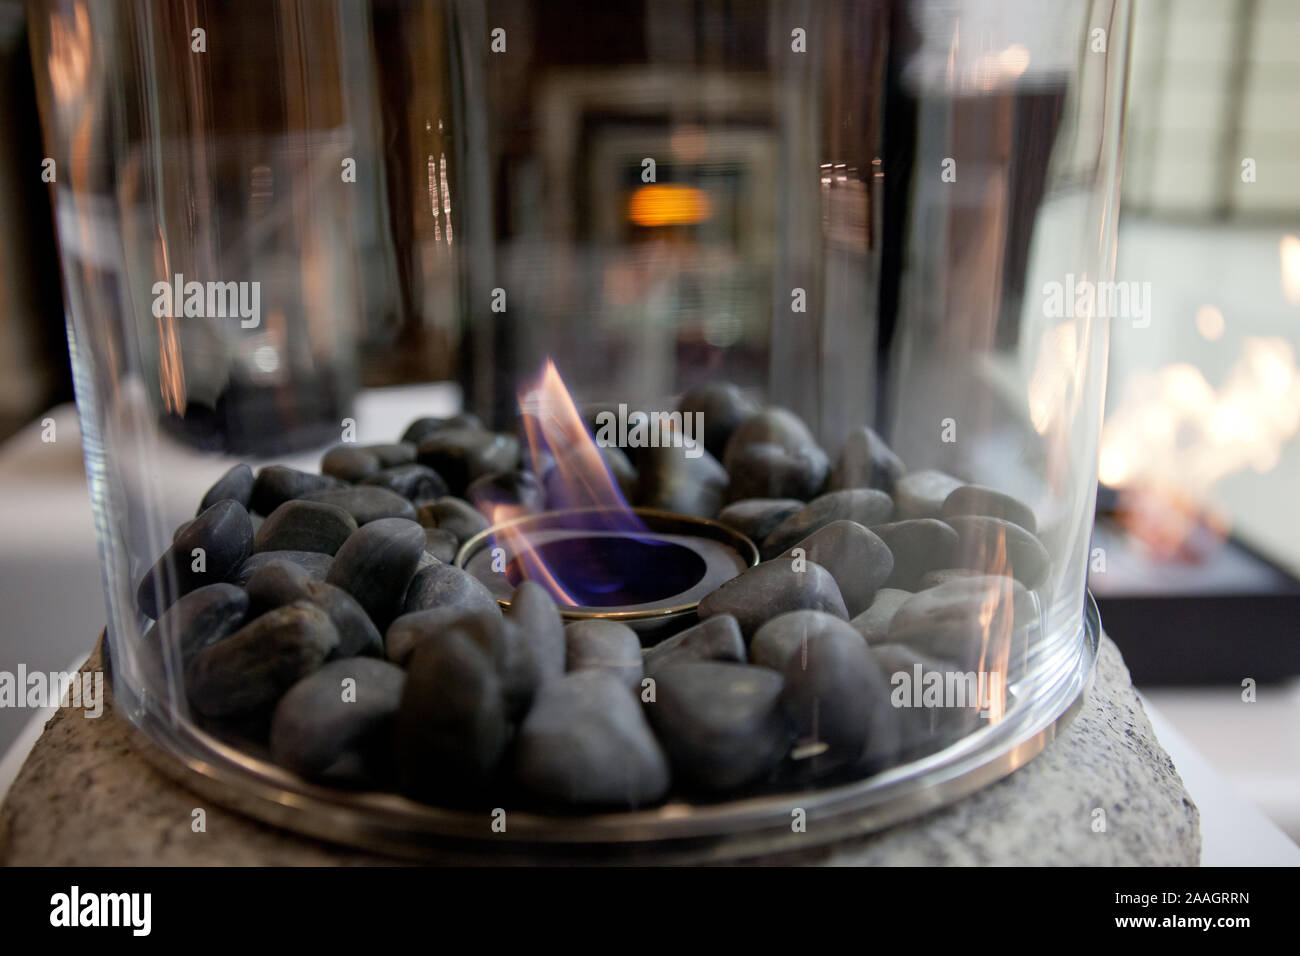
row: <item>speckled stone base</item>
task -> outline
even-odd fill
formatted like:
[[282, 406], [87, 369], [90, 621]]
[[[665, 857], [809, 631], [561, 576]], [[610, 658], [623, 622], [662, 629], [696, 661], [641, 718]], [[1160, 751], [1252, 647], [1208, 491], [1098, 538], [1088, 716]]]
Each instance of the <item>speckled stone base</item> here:
[[[758, 861], [836, 865], [1198, 865], [1200, 857], [1199, 815], [1169, 757], [1157, 741], [1116, 647], [1103, 637], [1092, 693], [1064, 734], [1024, 768], [955, 805], [878, 834], [824, 848]], [[391, 863], [389, 859], [319, 843], [225, 812], [164, 778], [130, 748], [127, 727], [109, 710], [93, 721], [65, 707], [50, 720], [0, 809], [0, 865], [347, 865]], [[197, 808], [205, 810], [205, 833], [192, 828]], [[87, 670], [101, 667], [98, 649], [85, 664]]]

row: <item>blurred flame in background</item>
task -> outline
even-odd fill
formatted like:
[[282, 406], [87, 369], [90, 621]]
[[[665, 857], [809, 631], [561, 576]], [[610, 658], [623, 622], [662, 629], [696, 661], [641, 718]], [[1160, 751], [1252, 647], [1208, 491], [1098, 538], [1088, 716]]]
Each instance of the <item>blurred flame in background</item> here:
[[675, 184], [647, 184], [636, 189], [630, 197], [628, 208], [628, 218], [635, 226], [652, 227], [678, 225], [694, 225], [708, 220], [713, 215], [709, 195], [703, 189]]
[[1288, 234], [1282, 237], [1279, 247], [1281, 263], [1282, 285], [1284, 297], [1290, 305], [1300, 305], [1300, 237]]

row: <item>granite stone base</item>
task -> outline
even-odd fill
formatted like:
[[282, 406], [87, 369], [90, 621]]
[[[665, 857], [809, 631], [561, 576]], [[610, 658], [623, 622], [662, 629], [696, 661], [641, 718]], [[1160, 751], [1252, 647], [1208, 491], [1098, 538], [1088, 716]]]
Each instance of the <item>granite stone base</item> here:
[[[1157, 741], [1116, 646], [1103, 637], [1093, 689], [1075, 718], [1047, 750], [1014, 774], [949, 807], [868, 837], [755, 862], [849, 865], [1198, 865], [1201, 851], [1199, 816], [1170, 758]], [[62, 708], [51, 718], [0, 809], [0, 865], [347, 865], [391, 863], [390, 859], [314, 841], [228, 812], [168, 780], [132, 750], [126, 725], [108, 706], [100, 719], [86, 719], [79, 710]], [[198, 807], [205, 812], [205, 832], [192, 827]], [[102, 666], [98, 649], [84, 667], [93, 670]]]

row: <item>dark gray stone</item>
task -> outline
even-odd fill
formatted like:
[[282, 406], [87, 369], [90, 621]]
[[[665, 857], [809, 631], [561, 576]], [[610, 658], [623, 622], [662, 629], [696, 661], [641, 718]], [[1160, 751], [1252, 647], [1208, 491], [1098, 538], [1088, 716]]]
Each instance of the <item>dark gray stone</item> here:
[[769, 442], [750, 444], [730, 454], [728, 499], [733, 501], [751, 498], [795, 498], [805, 501], [814, 497], [823, 489], [830, 467], [828, 458], [820, 447], [810, 444], [791, 449]]
[[254, 538], [253, 551], [257, 553], [272, 551], [310, 551], [333, 555], [343, 543], [357, 528], [357, 523], [347, 511], [335, 505], [307, 500], [291, 500], [277, 507], [259, 527]]
[[195, 514], [201, 514], [213, 505], [223, 500], [234, 500], [247, 510], [249, 506], [255, 479], [251, 468], [246, 464], [241, 463], [234, 466], [222, 475], [206, 492]]
[[546, 505], [545, 495], [536, 478], [529, 472], [516, 470], [481, 475], [469, 484], [466, 490], [466, 497], [482, 510], [487, 511], [496, 504], [520, 507], [530, 512], [543, 511]]
[[797, 499], [777, 499], [758, 498], [740, 500], [728, 505], [719, 512], [716, 521], [744, 535], [758, 546], [785, 519], [805, 506], [805, 502]]
[[252, 551], [253, 529], [249, 514], [237, 501], [225, 499], [216, 503], [190, 522], [142, 579], [137, 590], [137, 599], [140, 610], [148, 617], [155, 618], [180, 597], [202, 586], [230, 580]]
[[519, 464], [519, 441], [514, 435], [495, 433], [476, 428], [450, 427], [437, 430], [420, 442], [417, 460], [437, 472], [445, 481], [452, 495], [463, 497], [470, 482], [485, 474], [514, 470]]
[[881, 437], [871, 427], [861, 426], [850, 432], [842, 447], [829, 481], [829, 489], [870, 488], [892, 493], [895, 482], [906, 472], [904, 464]]
[[993, 670], [1004, 659], [1014, 665], [1024, 652], [1028, 633], [1037, 623], [1037, 608], [1033, 595], [1013, 579], [1004, 575], [955, 579], [915, 594], [902, 603], [891, 620], [887, 643], [904, 644], [923, 656], [955, 662], [962, 671]]
[[473, 603], [449, 603], [436, 607], [406, 613], [394, 620], [385, 633], [384, 646], [387, 659], [400, 666], [406, 666], [415, 648], [424, 641], [438, 638], [448, 632], [457, 631], [473, 640], [497, 666], [504, 655], [502, 636], [502, 615], [499, 607], [494, 600], [489, 608]]
[[727, 442], [722, 463], [729, 473], [734, 474], [736, 457], [747, 446], [764, 443], [776, 444], [790, 451], [817, 444], [815, 438], [800, 418], [792, 412], [782, 408], [770, 407], [743, 420], [733, 431]]
[[1042, 584], [1051, 568], [1050, 556], [1041, 542], [1032, 534], [1019, 525], [999, 518], [982, 516], [956, 516], [947, 519], [947, 523], [957, 531], [959, 536], [958, 559], [954, 564], [991, 574], [1011, 574], [1028, 588], [1034, 588]]
[[376, 769], [380, 778], [392, 761], [391, 744], [396, 713], [400, 705], [406, 674], [400, 668], [381, 660], [358, 658], [328, 662], [319, 670], [297, 682], [284, 695], [275, 708], [270, 727], [270, 751], [276, 763], [305, 776], [326, 781], [356, 784], [366, 782], [370, 774], [357, 775], [357, 769]]
[[707, 660], [744, 663], [746, 659], [745, 643], [738, 622], [734, 616], [727, 614], [719, 614], [707, 618], [652, 647], [645, 655], [644, 667], [647, 674], [674, 662]]
[[452, 564], [459, 549], [459, 542], [455, 535], [446, 530], [438, 528], [425, 528], [425, 554], [443, 564]]
[[774, 770], [789, 749], [792, 734], [781, 706], [782, 676], [770, 669], [739, 664], [677, 661], [656, 672], [656, 699], [644, 708], [668, 756], [675, 777], [690, 786], [712, 792], [722, 792], [762, 781]]
[[515, 760], [516, 780], [544, 802], [564, 807], [635, 808], [656, 802], [666, 794], [671, 780], [667, 758], [651, 731], [637, 699], [615, 675], [602, 670], [578, 670], [542, 686], [519, 731]]
[[803, 653], [811, 636], [828, 633], [859, 636], [855, 630], [841, 618], [820, 611], [800, 610], [780, 615], [764, 624], [755, 634], [750, 647], [751, 663], [783, 672], [792, 657]]
[[877, 591], [889, 577], [894, 566], [891, 550], [879, 537], [857, 522], [838, 520], [827, 524], [799, 542], [777, 559], [792, 559], [795, 551], [802, 550], [804, 557], [817, 563], [830, 572], [835, 579], [849, 615], [856, 616], [869, 607]]
[[455, 803], [480, 799], [492, 780], [507, 746], [509, 729], [500, 680], [490, 659], [470, 638], [453, 630], [434, 640], [419, 643], [412, 654], [396, 722], [396, 750], [402, 791], [417, 799]]
[[315, 552], [285, 551], [270, 551], [252, 555], [240, 565], [232, 578], [232, 583], [244, 587], [256, 572], [269, 565], [280, 562], [288, 562], [305, 571], [310, 578], [324, 581], [334, 560], [331, 555]]
[[388, 469], [415, 462], [417, 455], [417, 444], [407, 441], [400, 441], [395, 443], [379, 443], [366, 446], [367, 450], [378, 459], [381, 469]]
[[890, 625], [895, 614], [905, 601], [912, 596], [913, 592], [892, 588], [883, 588], [877, 592], [870, 606], [864, 611], [851, 619], [850, 623], [872, 646], [887, 643]]
[[1037, 530], [1037, 521], [1033, 511], [1030, 507], [1017, 499], [993, 489], [977, 485], [962, 485], [952, 491], [944, 501], [940, 516], [945, 519], [967, 515], [978, 515], [999, 518], [1015, 523], [1033, 535]]
[[960, 687], [965, 694], [965, 685], [950, 679], [957, 675], [965, 675], [953, 663], [924, 656], [901, 644], [884, 644], [873, 647], [873, 654], [891, 688], [891, 703], [898, 717], [900, 736], [900, 758], [914, 759], [937, 751], [978, 728], [981, 722], [978, 687], [974, 696], [964, 706], [944, 699], [943, 695], [927, 690], [931, 682], [938, 681], [940, 687]]
[[254, 616], [295, 601], [311, 600], [306, 584], [312, 579], [306, 570], [290, 561], [278, 560], [266, 564], [256, 570], [244, 585], [248, 596], [250, 613]]
[[802, 562], [803, 570], [795, 570], [795, 562], [787, 560], [774, 560], [759, 564], [727, 582], [700, 601], [698, 612], [702, 620], [721, 614], [732, 614], [735, 618], [747, 640], [768, 620], [786, 612], [803, 609], [822, 610], [844, 619], [848, 617], [843, 599], [831, 574], [815, 562]]
[[959, 538], [955, 530], [945, 523], [933, 518], [907, 520], [872, 526], [871, 530], [889, 547], [894, 559], [893, 571], [885, 583], [885, 587], [914, 591], [920, 589], [923, 576], [931, 571], [952, 566], [956, 562]]
[[388, 488], [364, 484], [354, 486], [310, 492], [302, 496], [306, 500], [321, 502], [337, 506], [350, 513], [359, 527], [383, 519], [403, 519], [414, 520], [416, 513], [414, 505], [407, 499]]
[[471, 412], [462, 412], [448, 417], [424, 417], [414, 420], [407, 428], [401, 437], [401, 442], [416, 444], [440, 431], [448, 429], [467, 429], [482, 430], [483, 426], [481, 420]]
[[923, 518], [939, 518], [943, 505], [949, 494], [965, 483], [951, 475], [935, 469], [925, 469], [905, 474], [896, 480], [892, 491], [897, 511], [896, 517], [901, 520]]
[[983, 572], [968, 568], [945, 568], [927, 572], [920, 579], [917, 590], [924, 590], [938, 586], [952, 580], [985, 576]]
[[381, 467], [378, 456], [365, 447], [350, 443], [344, 443], [327, 450], [321, 461], [320, 467], [321, 473], [349, 483], [358, 482], [378, 472]]
[[726, 382], [707, 382], [689, 389], [681, 398], [678, 408], [685, 415], [702, 414], [704, 444], [709, 453], [719, 460], [724, 455], [728, 440], [739, 425], [759, 412], [759, 405], [748, 397], [734, 384]]
[[257, 474], [250, 497], [250, 510], [261, 515], [268, 515], [286, 501], [304, 497], [310, 492], [333, 488], [347, 488], [347, 483], [331, 476], [309, 473], [281, 465], [271, 465], [263, 468]]
[[501, 644], [500, 671], [508, 709], [512, 716], [519, 716], [526, 712], [540, 688], [563, 675], [565, 670], [565, 639], [563, 623], [557, 607], [545, 588], [533, 581], [524, 581], [514, 592], [510, 605], [504, 612], [500, 638]]
[[593, 669], [605, 670], [614, 675], [631, 690], [638, 691], [643, 673], [641, 643], [636, 633], [629, 627], [618, 622], [597, 620], [583, 620], [565, 625], [566, 672]]
[[809, 754], [799, 761], [801, 771], [815, 777], [847, 765], [875, 771], [895, 761], [900, 743], [899, 721], [889, 698], [889, 687], [866, 642], [855, 630], [826, 629], [810, 635], [800, 652], [791, 655], [784, 670], [783, 708], [800, 740], [795, 751]]
[[379, 487], [387, 489], [404, 498], [412, 501], [422, 499], [437, 498], [447, 494], [447, 483], [431, 468], [415, 461], [384, 468], [365, 478], [360, 484], [364, 487]]
[[454, 535], [460, 544], [487, 528], [488, 520], [468, 502], [451, 496], [444, 496], [432, 501], [417, 502], [417, 519], [425, 528], [444, 530]]
[[467, 572], [450, 564], [438, 563], [418, 571], [412, 580], [406, 594], [404, 608], [406, 613], [443, 607], [457, 607], [467, 612], [487, 614], [494, 619], [500, 618], [499, 604], [487, 587]]
[[636, 501], [642, 506], [703, 518], [711, 518], [722, 508], [729, 479], [725, 470], [706, 450], [697, 447], [698, 457], [687, 457], [685, 448], [660, 447], [642, 449], [637, 461], [638, 477]]
[[197, 653], [235, 632], [246, 620], [249, 609], [249, 597], [240, 587], [225, 583], [218, 583], [197, 588], [179, 599], [168, 608], [142, 638], [141, 652], [146, 684], [155, 694], [165, 697], [169, 694], [166, 674], [175, 673], [174, 687], [182, 687], [186, 670]]
[[869, 526], [886, 522], [892, 513], [893, 503], [888, 494], [874, 489], [848, 489], [822, 495], [782, 521], [762, 542], [761, 550], [765, 560], [780, 554], [819, 529], [837, 520], [846, 520]]
[[337, 553], [325, 581], [346, 590], [357, 600], [378, 628], [384, 629], [402, 609], [402, 603], [422, 555], [425, 537], [423, 529], [416, 522], [401, 518], [384, 518], [365, 524], [350, 536]]
[[321, 666], [338, 645], [338, 634], [325, 611], [309, 602], [296, 602], [268, 612], [246, 624], [233, 634], [197, 653], [188, 668], [186, 685], [191, 704], [199, 713], [216, 718], [241, 716], [270, 708], [289, 687]]

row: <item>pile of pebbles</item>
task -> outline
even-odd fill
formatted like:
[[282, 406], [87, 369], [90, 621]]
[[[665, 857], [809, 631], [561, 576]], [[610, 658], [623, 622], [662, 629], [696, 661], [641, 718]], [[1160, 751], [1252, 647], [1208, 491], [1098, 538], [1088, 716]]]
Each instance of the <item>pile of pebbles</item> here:
[[833, 462], [798, 417], [783, 409], [755, 407], [734, 385], [713, 383], [685, 394], [679, 410], [704, 412], [706, 453], [689, 459], [680, 448], [602, 450], [612, 473], [637, 504], [715, 519], [758, 543], [763, 560], [706, 596], [684, 628], [649, 648], [624, 624], [595, 620], [565, 624], [553, 599], [537, 582], [522, 582], [504, 612], [483, 584], [451, 563], [459, 547], [488, 524], [471, 501], [510, 499], [532, 509], [546, 508], [553, 471], [535, 475], [522, 464], [518, 436], [489, 431], [473, 415], [418, 419], [393, 445], [341, 445], [324, 454], [319, 475], [282, 466], [234, 467], [216, 482], [138, 587], [139, 610], [153, 620], [138, 654], [147, 692], [168, 700], [179, 691], [200, 724], [305, 777], [343, 787], [393, 789], [424, 802], [467, 807], [526, 805], [553, 811], [646, 807], [672, 796], [718, 798], [867, 775], [946, 744], [980, 725], [979, 705], [910, 708], [891, 700], [891, 675], [974, 671], [987, 665], [989, 634], [1000, 635], [1014, 664], [1037, 617], [1035, 592], [1051, 571], [1032, 510], [1014, 498], [931, 469], [910, 472], [878, 435], [866, 426], [851, 433]]

